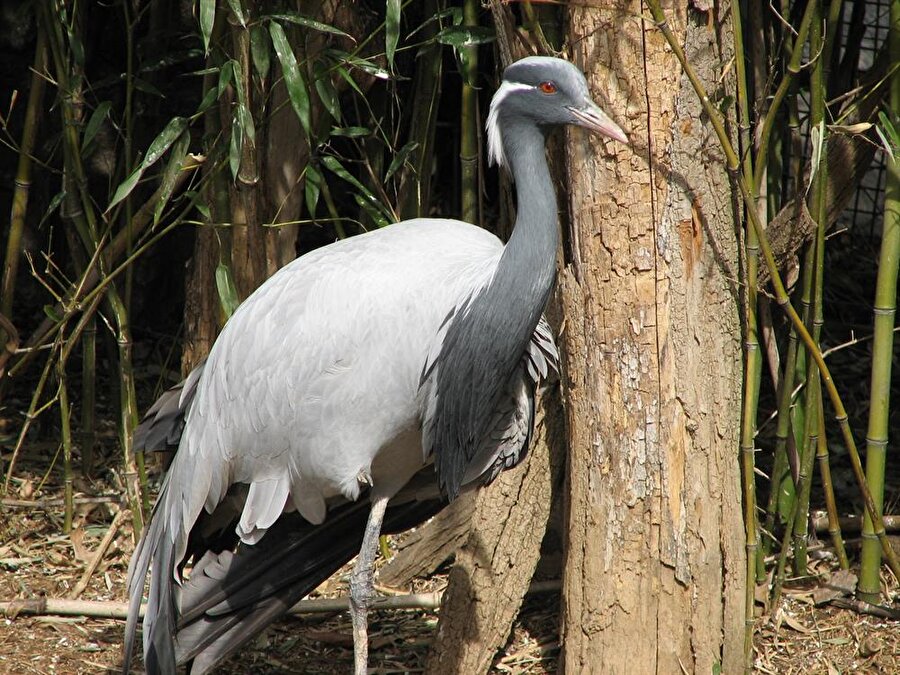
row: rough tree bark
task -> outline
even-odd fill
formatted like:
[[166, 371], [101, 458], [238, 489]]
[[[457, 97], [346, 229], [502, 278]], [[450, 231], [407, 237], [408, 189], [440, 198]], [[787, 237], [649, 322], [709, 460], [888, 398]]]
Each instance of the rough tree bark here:
[[[720, 151], [690, 85], [638, 0], [572, 9], [568, 37], [575, 63], [585, 69], [593, 92], [630, 137], [630, 148], [572, 131], [568, 159], [572, 226], [570, 260], [561, 277], [560, 293], [564, 309], [565, 392], [569, 438], [569, 500], [563, 592], [563, 665], [565, 673], [697, 673], [740, 672], [742, 643], [743, 535], [737, 454], [741, 378], [737, 235], [729, 182]], [[727, 66], [732, 46], [728, 6], [673, 0], [666, 9], [672, 26], [713, 97], [729, 95]]]

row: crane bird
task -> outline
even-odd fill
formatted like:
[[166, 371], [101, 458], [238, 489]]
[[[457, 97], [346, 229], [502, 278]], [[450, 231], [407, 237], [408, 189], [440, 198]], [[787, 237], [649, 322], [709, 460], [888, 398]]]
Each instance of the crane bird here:
[[[178, 445], [150, 520], [132, 558], [128, 584], [130, 599], [123, 670], [127, 674], [148, 567], [152, 577], [142, 629], [147, 673], [172, 673], [177, 664], [191, 663], [192, 673], [204, 673], [278, 617], [359, 552], [349, 584], [356, 674], [367, 669], [367, 616], [379, 533], [403, 530], [427, 519], [461, 492], [487, 483], [525, 457], [533, 425], [535, 386], [559, 363], [555, 343], [542, 314], [554, 281], [558, 235], [556, 199], [545, 155], [545, 135], [556, 125], [577, 125], [624, 143], [627, 137], [591, 99], [585, 77], [575, 66], [557, 58], [529, 57], [507, 66], [486, 120], [490, 159], [507, 168], [516, 183], [517, 219], [507, 245], [480, 227], [454, 220], [419, 218], [333, 243], [301, 257], [272, 276], [239, 307], [216, 340], [205, 363], [151, 409], [136, 434], [136, 446]], [[195, 561], [186, 581], [181, 575], [188, 558]]]

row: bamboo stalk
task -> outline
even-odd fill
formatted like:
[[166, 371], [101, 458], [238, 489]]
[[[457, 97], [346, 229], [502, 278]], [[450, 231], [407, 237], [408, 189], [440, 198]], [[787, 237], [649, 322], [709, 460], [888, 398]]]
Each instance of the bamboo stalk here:
[[[47, 45], [46, 32], [40, 23], [37, 28], [37, 40], [29, 95], [26, 109], [13, 195], [9, 230], [0, 296], [0, 312], [7, 317], [12, 317], [13, 304], [18, 267], [22, 256], [22, 241], [31, 183], [32, 160], [42, 109], [45, 87], [45, 73], [47, 65]], [[4, 331], [0, 330], [0, 343], [5, 343], [7, 339]]]
[[[870, 406], [866, 442], [866, 476], [872, 490], [875, 509], [880, 514], [883, 507], [887, 447], [889, 436], [890, 396], [898, 267], [900, 263], [900, 163], [895, 156], [887, 160], [886, 188], [882, 238], [877, 275], [874, 308], [874, 331], [869, 402]], [[879, 602], [881, 595], [879, 574], [881, 552], [875, 540], [872, 520], [867, 517], [864, 523], [858, 594], [860, 599], [872, 603]], [[889, 51], [892, 64], [900, 62], [900, 0], [893, 0], [890, 7]], [[891, 110], [900, 111], [900, 74], [895, 70], [891, 78], [889, 98]]]
[[67, 534], [71, 532], [74, 515], [74, 497], [72, 467], [71, 408], [69, 404], [67, 381], [64, 361], [58, 359], [57, 364], [58, 392], [61, 423], [61, 441], [63, 449], [64, 487], [64, 515], [63, 532]]
[[[790, 302], [779, 272], [770, 246], [755, 209], [747, 208], [751, 223], [759, 238], [761, 251], [771, 274], [771, 281], [777, 302], [795, 327], [800, 337], [818, 368], [835, 412], [835, 418], [839, 425], [845, 445], [849, 453], [853, 470], [867, 509], [875, 524], [875, 533], [878, 537], [884, 554], [893, 573], [900, 579], [900, 564], [885, 534], [884, 527], [867, 484], [846, 411], [821, 352]], [[740, 173], [740, 164], [718, 111], [711, 102], [701, 82], [688, 62], [680, 45], [668, 25], [667, 20], [658, 0], [647, 0], [656, 26], [662, 33], [696, 92], [720, 143], [726, 158], [726, 168], [735, 180], [745, 204], [754, 204], [748, 185], [748, 179]]]
[[[92, 601], [50, 598], [22, 600], [0, 601], [0, 615], [10, 616], [23, 615], [33, 615], [88, 616], [93, 618], [128, 619], [128, 604], [123, 602], [105, 601]], [[436, 592], [373, 597], [369, 609], [374, 611], [385, 610], [434, 610], [440, 607], [443, 591]], [[295, 615], [342, 612], [349, 610], [349, 598], [344, 597], [336, 598], [315, 598], [302, 600], [286, 611], [288, 615]], [[532, 583], [527, 592], [528, 595], [557, 592], [560, 588], [560, 582], [555, 580]], [[147, 604], [142, 604], [140, 610], [141, 618]]]
[[[864, 516], [854, 515], [849, 516], [842, 516], [837, 518], [837, 525], [843, 531], [857, 532], [862, 530], [864, 522]], [[819, 515], [812, 518], [813, 526], [817, 532], [830, 532], [833, 525], [830, 515]], [[884, 515], [883, 519], [886, 529], [890, 531], [900, 531], [900, 515]]]
[[120, 410], [119, 433], [123, 459], [124, 475], [129, 505], [132, 512], [132, 520], [135, 539], [139, 538], [144, 522], [145, 512], [149, 512], [149, 500], [142, 486], [146, 486], [146, 479], [137, 463], [132, 447], [133, 431], [138, 421], [138, 417], [132, 360], [132, 344], [130, 332], [128, 312], [119, 294], [114, 292], [112, 285], [107, 295], [112, 310], [116, 332], [119, 361], [119, 378]]
[[[461, 201], [461, 220], [479, 225], [478, 200], [478, 119], [476, 82], [478, 67], [478, 45], [468, 45], [460, 48], [462, 65], [462, 79], [460, 125], [460, 149], [459, 153], [461, 169], [460, 179]], [[468, 27], [478, 27], [479, 0], [465, 0], [463, 8], [464, 24]]]
[[8, 494], [12, 476], [26, 436], [33, 422], [44, 408], [38, 409], [39, 401], [47, 382], [53, 363], [53, 351], [52, 349], [40, 377], [33, 391], [28, 410], [18, 436], [12, 455], [9, 460], [4, 483], [3, 493]]
[[842, 537], [840, 520], [835, 499], [831, 475], [822, 401], [820, 395], [819, 400], [819, 406], [818, 422], [819, 426], [816, 456], [818, 461], [826, 504], [828, 525], [827, 529], [838, 557], [839, 563], [842, 569], [849, 569], [849, 562]]
[[[79, 293], [70, 296], [67, 300], [61, 301], [54, 307], [53, 315], [65, 315], [67, 311], [77, 307], [79, 302], [86, 303], [91, 292], [110, 283], [110, 278], [121, 273], [115, 270], [103, 277], [97, 264], [89, 264], [87, 271], [78, 284]], [[34, 331], [26, 343], [26, 349], [10, 370], [10, 376], [18, 376], [28, 364], [37, 352], [34, 348], [43, 343], [59, 326], [57, 321], [47, 317]], [[124, 232], [119, 232], [101, 252], [106, 268], [112, 268], [126, 252], [127, 242]], [[158, 191], [138, 210], [133, 219], [133, 229], [135, 233], [141, 232], [152, 223], [154, 210], [159, 196]], [[176, 181], [175, 191], [179, 190], [190, 177], [194, 171], [205, 163], [205, 157], [189, 155], [186, 159]], [[127, 256], [125, 263], [126, 267], [137, 255]], [[138, 254], [147, 248], [146, 242], [134, 253]], [[153, 238], [154, 242], [160, 238], [158, 234]], [[173, 229], [171, 224], [164, 232]], [[177, 224], [181, 219], [176, 219], [172, 224]]]
[[[765, 530], [770, 533], [775, 531], [777, 517], [781, 510], [781, 493], [791, 476], [788, 454], [788, 445], [794, 441], [791, 426], [791, 413], [798, 348], [796, 332], [791, 329], [783, 374], [779, 383], [778, 400], [773, 467], [770, 479], [770, 493], [766, 511]], [[770, 551], [767, 540], [763, 540], [763, 551], [767, 556]]]
[[[813, 0], [809, 0], [806, 6], [795, 40], [792, 42], [788, 36], [785, 37], [785, 51], [791, 55], [789, 61], [766, 113], [759, 135], [760, 139], [756, 158], [754, 164], [753, 185], [759, 185], [762, 178], [762, 172], [765, 166], [764, 155], [767, 151], [769, 146], [769, 139], [780, 107], [785, 97], [792, 88], [795, 75], [801, 71], [803, 48], [810, 30], [813, 12], [818, 3]], [[652, 2], [652, 6], [658, 6], [658, 0], [647, 0]]]
[[[430, 206], [431, 184], [431, 168], [434, 152], [436, 125], [441, 93], [442, 47], [435, 39], [439, 27], [436, 21], [429, 21], [421, 30], [424, 45], [420, 50], [417, 60], [415, 82], [415, 102], [411, 114], [409, 139], [417, 143], [417, 147], [411, 151], [409, 161], [401, 170], [398, 198], [398, 210], [400, 218], [404, 220], [427, 215]], [[438, 0], [426, 0], [423, 4], [423, 16], [434, 16], [439, 12]]]
[[821, 391], [818, 374], [814, 365], [810, 363], [807, 383], [805, 405], [806, 413], [805, 420], [806, 424], [805, 441], [802, 445], [799, 480], [797, 486], [793, 521], [789, 523], [793, 538], [793, 554], [794, 575], [804, 577], [807, 573], [807, 528], [810, 496], [811, 496], [812, 475], [819, 438], [819, 429], [818, 414]]
[[83, 476], [90, 476], [93, 469], [93, 460], [96, 437], [96, 321], [93, 317], [86, 326], [82, 338], [82, 380], [81, 425], [80, 437], [81, 441], [82, 470]]
[[[745, 532], [746, 562], [744, 659], [745, 672], [753, 672], [753, 641], [755, 594], [758, 572], [766, 573], [756, 562], [760, 553], [758, 525], [756, 515], [755, 458], [755, 444], [761, 364], [757, 316], [758, 242], [754, 233], [748, 228], [745, 244], [746, 266], [747, 272], [745, 310], [746, 319], [744, 344], [745, 356], [744, 394], [742, 404], [740, 451]], [[738, 122], [740, 147], [743, 158], [743, 173], [753, 177], [752, 146], [750, 138], [750, 109], [747, 91], [747, 75], [745, 66], [741, 9], [736, 2], [731, 8], [734, 40], [739, 118]], [[744, 206], [749, 209], [757, 208], [752, 201]], [[751, 193], [756, 194], [757, 185], [751, 185]]]
[[[814, 172], [810, 193], [810, 209], [812, 217], [817, 225], [815, 238], [807, 254], [808, 276], [810, 299], [809, 312], [805, 320], [817, 349], [823, 322], [825, 215], [825, 197], [827, 189], [827, 156], [825, 115], [826, 85], [824, 74], [824, 62], [821, 57], [824, 47], [819, 0], [814, 0], [809, 38], [809, 52], [815, 57], [810, 81], [811, 99], [809, 124], [814, 138], [818, 137], [818, 161], [811, 167]], [[793, 525], [794, 555], [794, 573], [799, 576], [807, 575], [807, 534], [809, 507], [816, 450], [819, 442], [819, 413], [821, 405], [821, 386], [820, 373], [814, 364], [810, 363], [807, 378], [805, 406], [806, 442], [802, 445], [800, 489], [797, 493], [798, 507]]]
[[88, 586], [91, 578], [105, 555], [120, 526], [127, 514], [127, 510], [120, 508], [113, 519], [85, 570], [77, 583], [68, 596], [68, 600], [77, 600]]

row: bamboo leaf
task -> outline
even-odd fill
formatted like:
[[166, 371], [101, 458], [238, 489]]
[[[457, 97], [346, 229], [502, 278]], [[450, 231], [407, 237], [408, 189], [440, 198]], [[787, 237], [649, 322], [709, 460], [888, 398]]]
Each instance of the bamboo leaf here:
[[62, 190], [55, 195], [51, 200], [40, 221], [38, 224], [38, 230], [42, 227], [44, 223], [49, 217], [59, 206], [66, 197], [66, 191]]
[[99, 130], [104, 120], [108, 115], [113, 103], [109, 101], [102, 101], [93, 112], [85, 127], [82, 143], [82, 148], [88, 146], [94, 138]]
[[284, 21], [303, 26], [310, 29], [340, 36], [349, 39], [355, 43], [356, 41], [352, 36], [341, 30], [335, 27], [312, 19], [302, 14], [290, 12], [292, 13], [286, 13], [274, 14], [263, 17], [272, 20]]
[[209, 53], [209, 45], [214, 22], [215, 18], [216, 0], [200, 0], [200, 6], [199, 13], [201, 32], [203, 39], [205, 53]]
[[883, 111], [879, 111], [878, 115], [880, 123], [875, 128], [884, 149], [893, 162], [895, 159], [895, 150], [900, 149], [900, 135], [888, 115]]
[[234, 74], [233, 69], [233, 60], [227, 60], [221, 69], [218, 84], [218, 97], [221, 97], [224, 92], [231, 83]]
[[306, 169], [305, 194], [305, 200], [308, 213], [310, 218], [315, 218], [315, 214], [321, 190], [322, 174], [310, 163]]
[[335, 121], [339, 122], [341, 119], [341, 111], [338, 99], [338, 94], [330, 78], [327, 73], [323, 73], [321, 77], [317, 77], [315, 84], [316, 91], [323, 105]]
[[188, 119], [183, 117], [176, 117], [171, 120], [150, 145], [142, 162], [117, 188], [110, 203], [107, 208], [106, 213], [129, 195], [137, 185], [144, 171], [155, 163], [188, 127]]
[[187, 118], [178, 116], [171, 119], [166, 126], [154, 140], [150, 145], [144, 158], [141, 163], [141, 168], [145, 170], [157, 161], [180, 136], [187, 129], [189, 120]]
[[241, 158], [242, 135], [240, 123], [236, 117], [232, 121], [232, 129], [229, 148], [229, 166], [233, 179], [236, 179], [240, 168]]
[[212, 220], [212, 215], [209, 206], [199, 199], [197, 199], [197, 193], [193, 191], [185, 191], [185, 196], [190, 197], [194, 204], [195, 208], [199, 211], [205, 222], [210, 223]]
[[463, 22], [463, 11], [461, 7], [450, 7], [436, 13], [427, 19], [410, 33], [407, 39], [408, 39], [415, 35], [431, 23], [447, 17], [451, 18], [450, 23], [457, 26]]
[[353, 196], [357, 204], [366, 211], [375, 223], [378, 228], [386, 227], [390, 222], [371, 201], [370, 201], [363, 195], [359, 193], [355, 193]]
[[387, 0], [386, 5], [385, 34], [385, 52], [389, 68], [393, 71], [394, 63], [394, 58], [399, 39], [400, 24], [401, 4], [400, 0]]
[[214, 104], [218, 97], [218, 89], [215, 87], [210, 87], [205, 94], [197, 110], [197, 114], [201, 114], [205, 112]]
[[242, 28], [246, 28], [247, 26], [245, 14], [240, 0], [228, 0], [228, 4], [233, 13], [237, 19]]
[[451, 26], [440, 31], [436, 37], [437, 41], [442, 44], [450, 46], [456, 49], [469, 46], [489, 43], [495, 40], [495, 35], [492, 29], [481, 26]]
[[870, 130], [874, 125], [868, 122], [862, 122], [860, 123], [845, 125], [838, 124], [828, 125], [829, 130], [835, 133], [841, 133], [849, 135], [856, 135], [864, 133]]
[[385, 175], [385, 181], [389, 180], [392, 175], [403, 165], [410, 153], [418, 147], [420, 143], [413, 141], [411, 141], [406, 144], [397, 152], [388, 169]]
[[188, 152], [190, 141], [190, 135], [186, 129], [174, 144], [168, 161], [164, 167], [158, 191], [158, 200], [154, 210], [154, 226], [157, 225], [164, 209], [170, 201], [178, 174], [182, 168], [183, 162]]
[[259, 78], [264, 81], [267, 77], [270, 69], [270, 43], [267, 31], [262, 26], [257, 24], [251, 28], [250, 35], [251, 54], [254, 68]]
[[365, 97], [362, 91], [349, 72], [344, 68], [339, 66], [337, 69], [338, 74], [361, 96]]
[[127, 197], [136, 186], [144, 170], [139, 166], [118, 186], [111, 201], [106, 210], [107, 213], [117, 204]]
[[810, 131], [810, 140], [812, 149], [811, 156], [811, 167], [807, 187], [807, 192], [812, 185], [822, 159], [825, 142], [825, 126], [823, 120], [817, 125], [812, 127]]
[[333, 127], [329, 135], [336, 136], [355, 138], [367, 136], [371, 134], [371, 130], [365, 127], [353, 126], [348, 127]]
[[165, 98], [165, 95], [157, 88], [147, 81], [138, 77], [132, 77], [132, 83], [135, 89], [159, 98]]
[[63, 318], [57, 311], [54, 305], [47, 304], [42, 307], [45, 315], [53, 321], [57, 323], [61, 322]]
[[373, 217], [377, 222], [385, 224], [393, 220], [393, 215], [371, 192], [367, 187], [362, 184], [359, 180], [346, 170], [335, 157], [327, 155], [321, 158], [322, 164], [330, 171], [356, 188], [357, 192], [354, 197], [363, 208], [372, 215], [372, 209], [380, 213], [378, 218]]
[[[341, 61], [352, 66], [359, 68], [376, 78], [386, 80], [390, 79], [390, 73], [371, 61], [357, 56], [354, 56], [338, 50], [334, 50], [334, 55]], [[353, 87], [358, 90], [358, 87]]]
[[233, 277], [230, 268], [221, 261], [216, 267], [215, 274], [216, 286], [221, 306], [226, 319], [230, 318], [240, 303]]
[[891, 162], [895, 161], [895, 157], [892, 145], [879, 126], [876, 126], [876, 132], [881, 142], [882, 147], [888, 156]]
[[291, 103], [307, 135], [310, 133], [310, 107], [309, 94], [296, 59], [281, 25], [273, 21], [269, 23], [269, 31], [276, 54], [280, 63]]

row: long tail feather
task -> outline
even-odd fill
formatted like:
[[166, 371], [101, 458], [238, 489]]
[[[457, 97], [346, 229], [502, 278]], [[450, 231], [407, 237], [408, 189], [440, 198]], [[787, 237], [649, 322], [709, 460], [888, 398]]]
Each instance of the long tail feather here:
[[[369, 509], [367, 499], [337, 508], [323, 526], [312, 526], [295, 514], [284, 515], [256, 546], [240, 546], [237, 553], [208, 554], [193, 572], [181, 595], [181, 620], [177, 630], [175, 660], [180, 666], [191, 661], [191, 673], [204, 673], [235, 652], [334, 573], [358, 552]], [[426, 520], [443, 508], [445, 501], [438, 499], [429, 499], [422, 501], [408, 501], [389, 507], [382, 530], [386, 533], [403, 531]]]

